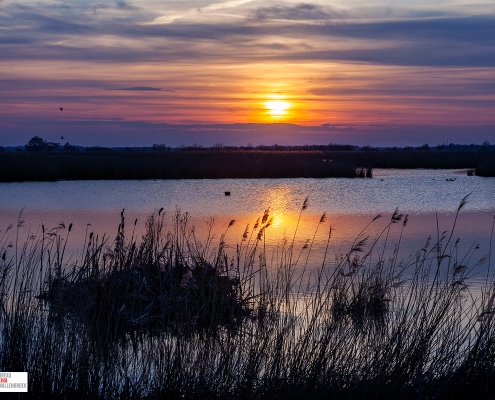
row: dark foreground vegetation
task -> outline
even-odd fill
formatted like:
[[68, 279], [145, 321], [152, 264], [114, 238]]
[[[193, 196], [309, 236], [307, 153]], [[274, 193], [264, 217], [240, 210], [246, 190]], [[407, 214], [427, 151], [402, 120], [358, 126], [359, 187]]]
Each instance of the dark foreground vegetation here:
[[128, 180], [137, 179], [267, 178], [285, 178], [308, 177], [314, 178], [337, 177], [372, 177], [372, 168], [463, 168], [475, 170], [478, 176], [495, 176], [495, 151], [468, 151], [462, 152], [425, 150], [351, 151], [297, 150], [198, 149], [184, 149], [174, 151], [111, 151], [107, 150], [78, 152], [44, 152], [38, 151], [0, 152], [0, 181], [6, 182], [17, 181], [91, 180], [106, 179]]
[[[348, 253], [335, 259], [326, 252], [317, 269], [306, 266], [311, 240], [301, 249], [294, 248], [294, 237], [283, 242], [273, 262], [263, 249], [266, 234], [272, 222], [268, 211], [245, 233], [229, 256], [223, 235], [217, 247], [208, 239], [200, 243], [187, 223], [187, 215], [179, 214], [168, 232], [159, 211], [148, 218], [146, 235], [136, 240], [133, 234], [126, 236], [124, 217], [115, 241], [89, 233], [82, 258], [76, 261], [63, 254], [71, 227], [47, 231], [43, 227], [21, 247], [2, 236], [0, 266], [1, 303], [0, 326], [0, 371], [29, 371], [29, 393], [18, 398], [69, 399], [77, 398], [164, 399], [492, 399], [495, 395], [495, 291], [489, 275], [478, 299], [472, 298], [469, 285], [475, 254], [458, 255], [456, 237], [450, 234], [429, 242], [410, 259], [399, 261], [395, 251], [390, 258], [374, 259], [364, 237], [358, 237]], [[407, 217], [394, 212], [382, 235], [395, 223], [407, 230]], [[315, 234], [324, 228], [332, 238], [324, 216], [316, 223]]]

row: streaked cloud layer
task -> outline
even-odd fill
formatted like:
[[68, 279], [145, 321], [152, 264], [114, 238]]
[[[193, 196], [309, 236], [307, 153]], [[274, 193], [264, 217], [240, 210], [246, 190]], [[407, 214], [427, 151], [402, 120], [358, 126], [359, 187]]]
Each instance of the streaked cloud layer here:
[[[206, 145], [216, 141], [235, 144], [258, 143], [255, 132], [264, 131], [263, 142], [296, 143], [353, 142], [357, 144], [411, 144], [495, 140], [495, 7], [492, 2], [426, 1], [389, 2], [338, 1], [292, 2], [244, 0], [220, 1], [47, 1], [43, 2], [2, 0], [0, 4], [0, 112], [1, 144], [23, 144], [34, 134], [43, 134], [49, 141], [51, 132], [63, 133], [73, 143], [84, 144], [146, 145], [164, 142], [181, 142], [180, 136]], [[268, 105], [281, 99], [291, 105], [284, 115], [277, 115]], [[248, 128], [237, 131], [228, 128], [233, 124], [245, 124]], [[267, 123], [285, 123], [290, 125], [262, 126]], [[143, 128], [147, 133], [145, 144], [140, 133]], [[173, 134], [164, 125], [176, 127]], [[90, 120], [95, 134], [88, 127]]]

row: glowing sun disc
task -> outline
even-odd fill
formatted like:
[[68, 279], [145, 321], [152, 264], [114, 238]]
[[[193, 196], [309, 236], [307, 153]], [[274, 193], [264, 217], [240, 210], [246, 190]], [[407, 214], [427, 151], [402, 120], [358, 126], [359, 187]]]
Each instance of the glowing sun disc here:
[[279, 117], [284, 115], [287, 114], [287, 110], [290, 106], [290, 103], [283, 101], [277, 100], [273, 100], [275, 101], [269, 101], [264, 103], [264, 104], [268, 110], [268, 113], [275, 117]]

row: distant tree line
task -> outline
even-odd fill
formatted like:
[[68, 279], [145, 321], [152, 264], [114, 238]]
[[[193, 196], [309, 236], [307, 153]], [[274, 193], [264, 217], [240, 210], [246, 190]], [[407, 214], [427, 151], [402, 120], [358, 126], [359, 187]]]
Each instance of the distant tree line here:
[[450, 143], [451, 144], [445, 144], [437, 145], [435, 149], [441, 151], [495, 151], [495, 145], [486, 140], [480, 145], [471, 144], [469, 145], [462, 145]]
[[[164, 152], [175, 151], [230, 151], [234, 150], [253, 151], [325, 151], [337, 152], [342, 151], [348, 152], [355, 151], [371, 152], [388, 151], [395, 152], [400, 151], [404, 152], [421, 151], [495, 151], [495, 145], [486, 140], [481, 144], [440, 144], [434, 147], [427, 144], [421, 146], [415, 147], [408, 146], [404, 147], [374, 147], [370, 145], [366, 145], [361, 147], [347, 144], [309, 145], [311, 144], [299, 145], [277, 145], [279, 144], [267, 145], [262, 144], [255, 146], [249, 144], [245, 146], [226, 146], [221, 143], [217, 143], [211, 147], [207, 147], [200, 144], [187, 145], [183, 144], [176, 147], [167, 146], [166, 144], [154, 144], [150, 147], [111, 147], [93, 146], [85, 147], [72, 145], [67, 141], [63, 146], [59, 143], [47, 141], [38, 136], [33, 136], [26, 145], [12, 148], [16, 151], [45, 152], [64, 152], [71, 151], [98, 152], [121, 151], [129, 152], [142, 151]], [[0, 151], [8, 150], [4, 147], [0, 146]]]
[[166, 144], [154, 144], [150, 147], [113, 147], [91, 146], [86, 147], [72, 145], [67, 141], [63, 146], [60, 143], [47, 141], [38, 136], [33, 136], [26, 145], [6, 148], [0, 145], [0, 152], [5, 151], [52, 152], [111, 152], [115, 151], [132, 152], [146, 151], [159, 152], [188, 152], [192, 151], [196, 152], [201, 151], [214, 152], [243, 151], [269, 151], [274, 152], [297, 151], [351, 152], [358, 151], [369, 153], [384, 152], [471, 152], [482, 152], [495, 151], [495, 145], [486, 140], [481, 144], [462, 144], [444, 143], [431, 148], [427, 143], [421, 146], [415, 147], [408, 146], [404, 147], [374, 147], [370, 145], [366, 145], [361, 147], [347, 144], [309, 145], [311, 144], [299, 145], [277, 145], [279, 144], [267, 145], [262, 144], [255, 146], [249, 144], [245, 146], [227, 146], [222, 143], [217, 143], [211, 147], [207, 147], [200, 144], [187, 145], [183, 144], [176, 147], [167, 146]]
[[47, 141], [38, 136], [33, 136], [25, 146], [25, 151], [40, 152], [44, 151], [48, 152], [69, 151], [77, 151], [77, 147], [71, 145], [68, 141], [62, 147], [60, 143], [50, 142]]

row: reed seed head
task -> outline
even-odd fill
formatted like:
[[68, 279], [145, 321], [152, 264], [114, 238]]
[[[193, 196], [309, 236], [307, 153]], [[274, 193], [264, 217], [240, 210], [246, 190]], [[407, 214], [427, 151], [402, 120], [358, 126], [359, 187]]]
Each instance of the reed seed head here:
[[309, 206], [309, 196], [307, 196], [304, 201], [302, 207], [302, 211], [306, 210]]

